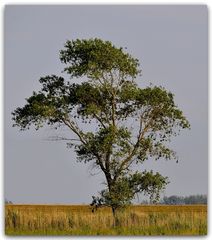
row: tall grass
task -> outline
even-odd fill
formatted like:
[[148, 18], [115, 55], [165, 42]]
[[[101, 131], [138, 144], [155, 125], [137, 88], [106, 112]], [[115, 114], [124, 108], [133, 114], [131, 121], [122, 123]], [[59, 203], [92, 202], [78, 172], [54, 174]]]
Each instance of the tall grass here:
[[186, 206], [132, 206], [118, 213], [118, 226], [113, 227], [113, 218], [111, 210], [108, 208], [102, 208], [94, 213], [91, 212], [91, 208], [88, 206], [80, 206], [42, 205], [6, 205], [5, 212], [5, 231], [7, 235], [207, 235], [207, 207], [194, 205]]

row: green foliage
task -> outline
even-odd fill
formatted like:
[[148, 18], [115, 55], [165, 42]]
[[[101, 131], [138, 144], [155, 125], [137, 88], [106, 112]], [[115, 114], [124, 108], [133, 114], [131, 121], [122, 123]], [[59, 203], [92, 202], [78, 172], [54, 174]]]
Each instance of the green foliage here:
[[163, 176], [158, 173], [154, 174], [153, 171], [148, 172], [144, 171], [142, 172], [138, 172], [132, 173], [127, 175], [125, 174], [117, 179], [117, 181], [110, 185], [110, 189], [103, 190], [97, 198], [93, 196], [93, 200], [92, 205], [99, 206], [111, 206], [115, 209], [119, 209], [130, 204], [136, 194], [142, 192], [150, 196], [150, 200], [154, 203], [158, 201], [160, 196], [160, 191], [164, 189], [165, 186], [168, 182], [168, 178]]
[[[108, 205], [115, 209], [128, 205], [138, 192], [147, 193], [153, 201], [159, 199], [159, 193], [169, 181], [158, 173], [142, 171], [133, 173], [133, 167], [137, 164], [141, 164], [149, 158], [153, 158], [157, 160], [161, 158], [168, 159], [176, 158], [175, 152], [169, 148], [167, 143], [183, 129], [191, 127], [181, 110], [174, 104], [174, 95], [163, 88], [155, 86], [142, 89], [134, 81], [140, 74], [139, 62], [121, 48], [117, 48], [110, 42], [97, 39], [66, 41], [65, 49], [60, 52], [60, 59], [66, 66], [64, 70], [71, 78], [87, 77], [87, 81], [79, 84], [67, 81], [63, 78], [53, 75], [40, 78], [41, 90], [37, 92], [33, 92], [32, 96], [26, 99], [27, 103], [24, 107], [18, 107], [13, 113], [14, 126], [18, 126], [22, 130], [28, 129], [33, 124], [37, 130], [46, 123], [58, 127], [64, 125], [77, 137], [67, 144], [74, 148], [79, 161], [90, 162], [104, 173], [106, 178], [106, 189], [101, 192], [99, 197], [94, 199], [96, 205]], [[88, 128], [88, 123], [92, 123], [93, 129]]]
[[134, 77], [139, 73], [138, 67], [139, 63], [137, 59], [131, 57], [128, 53], [124, 53], [122, 48], [116, 48], [111, 42], [107, 41], [103, 41], [95, 38], [96, 39], [83, 40], [79, 40], [67, 41], [65, 45], [65, 50], [60, 50], [60, 60], [64, 63], [69, 65], [64, 69], [72, 77], [81, 77], [85, 75], [92, 79], [101, 78], [105, 72], [117, 70], [123, 73], [122, 74], [127, 76]]

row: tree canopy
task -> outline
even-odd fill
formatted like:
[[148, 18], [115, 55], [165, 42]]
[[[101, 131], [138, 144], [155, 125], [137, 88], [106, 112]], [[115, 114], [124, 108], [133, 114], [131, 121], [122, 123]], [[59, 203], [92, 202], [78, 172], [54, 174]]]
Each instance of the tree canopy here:
[[[158, 200], [160, 192], [168, 182], [168, 178], [157, 172], [141, 170], [143, 162], [150, 158], [159, 159], [171, 159], [176, 157], [175, 152], [169, 148], [168, 144], [172, 137], [178, 135], [181, 129], [190, 127], [189, 122], [174, 102], [174, 95], [163, 87], [155, 86], [140, 88], [136, 82], [141, 72], [138, 59], [134, 58], [122, 49], [114, 46], [111, 42], [98, 39], [78, 40], [67, 41], [63, 50], [60, 51], [60, 61], [65, 64], [64, 70], [69, 76], [71, 80], [66, 80], [62, 77], [51, 75], [40, 78], [41, 90], [37, 92], [33, 92], [32, 96], [26, 99], [26, 106], [18, 107], [13, 113], [14, 126], [18, 126], [22, 130], [29, 129], [33, 124], [37, 130], [46, 124], [58, 127], [64, 125], [77, 137], [68, 142], [68, 147], [74, 147], [78, 160], [87, 163], [91, 163], [105, 174], [106, 187], [98, 197], [93, 197], [93, 205], [107, 205], [112, 207], [113, 211], [130, 203], [137, 193], [142, 192], [149, 195], [152, 200]], [[82, 77], [88, 79], [81, 83], [77, 83], [77, 79]], [[135, 165], [141, 165], [135, 170]], [[87, 126], [92, 126], [91, 130]]]

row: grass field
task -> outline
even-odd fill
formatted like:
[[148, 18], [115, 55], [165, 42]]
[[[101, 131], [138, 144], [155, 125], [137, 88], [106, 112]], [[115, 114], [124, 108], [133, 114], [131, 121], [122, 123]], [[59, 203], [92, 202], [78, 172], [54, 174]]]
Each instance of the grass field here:
[[5, 210], [5, 233], [8, 235], [207, 235], [207, 206], [203, 205], [166, 206], [164, 205], [132, 206], [118, 213], [119, 225], [114, 227], [113, 224], [113, 217], [110, 209], [105, 207], [100, 209], [94, 213], [91, 212], [90, 206], [84, 205], [6, 205]]

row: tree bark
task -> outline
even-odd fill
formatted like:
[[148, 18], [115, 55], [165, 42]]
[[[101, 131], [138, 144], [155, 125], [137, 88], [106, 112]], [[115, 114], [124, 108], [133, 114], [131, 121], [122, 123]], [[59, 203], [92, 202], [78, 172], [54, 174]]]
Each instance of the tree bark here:
[[117, 207], [116, 209], [113, 205], [112, 207], [113, 219], [113, 227], [118, 227], [120, 223], [117, 215]]

